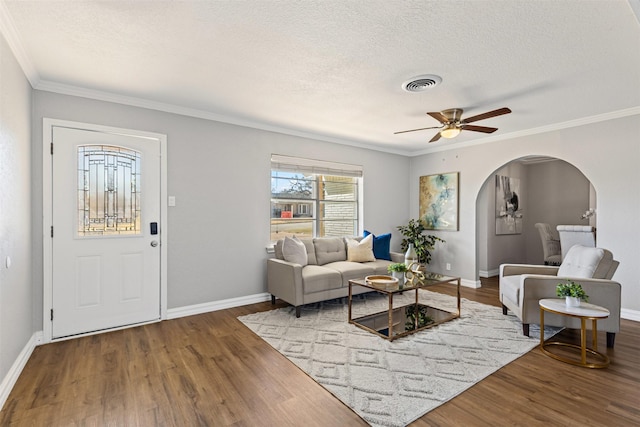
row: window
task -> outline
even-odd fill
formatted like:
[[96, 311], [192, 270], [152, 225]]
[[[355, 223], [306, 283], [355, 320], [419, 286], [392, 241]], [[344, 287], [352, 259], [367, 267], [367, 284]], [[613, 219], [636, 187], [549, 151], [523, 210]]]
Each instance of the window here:
[[360, 166], [342, 164], [276, 155], [272, 155], [271, 166], [271, 240], [275, 241], [286, 236], [315, 237], [359, 235], [359, 215], [360, 191], [362, 179], [362, 170]]
[[140, 209], [141, 185], [140, 173], [141, 163], [141, 153], [127, 148], [104, 145], [87, 145], [78, 147], [78, 184], [78, 237], [89, 237], [115, 235], [141, 235], [140, 219], [141, 215]]

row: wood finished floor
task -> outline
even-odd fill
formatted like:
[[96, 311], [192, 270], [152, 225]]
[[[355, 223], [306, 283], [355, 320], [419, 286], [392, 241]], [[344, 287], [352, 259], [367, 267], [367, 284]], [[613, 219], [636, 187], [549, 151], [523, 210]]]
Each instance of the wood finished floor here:
[[[266, 302], [36, 347], [0, 414], [0, 426], [351, 426], [367, 425], [362, 419], [239, 322], [236, 316], [272, 309], [271, 302]], [[640, 425], [640, 323], [623, 320], [614, 349], [606, 349], [612, 363], [608, 369], [591, 370], [563, 363], [546, 357], [536, 348], [415, 422], [412, 426], [532, 426], [623, 426]], [[462, 297], [487, 304], [499, 305], [496, 278], [484, 280], [481, 289], [462, 288]], [[563, 339], [578, 342], [579, 336], [572, 330], [560, 333]], [[438, 291], [452, 293], [452, 287], [443, 286]], [[605, 338], [602, 332], [598, 340], [604, 348]], [[287, 306], [279, 301], [277, 307]]]

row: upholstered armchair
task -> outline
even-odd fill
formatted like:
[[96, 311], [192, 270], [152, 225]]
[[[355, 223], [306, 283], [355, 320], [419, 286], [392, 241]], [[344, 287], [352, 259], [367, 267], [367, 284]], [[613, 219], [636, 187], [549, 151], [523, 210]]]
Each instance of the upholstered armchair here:
[[543, 251], [544, 261], [545, 265], [560, 265], [562, 260], [561, 253], [560, 240], [555, 238], [552, 232], [551, 226], [547, 223], [536, 223], [535, 226], [538, 230], [540, 235]]
[[[599, 331], [607, 332], [607, 347], [613, 348], [616, 334], [620, 330], [621, 285], [611, 279], [619, 264], [608, 250], [600, 248], [573, 245], [560, 266], [513, 264], [500, 265], [499, 296], [505, 316], [510, 309], [523, 323], [523, 334], [529, 337], [529, 323], [539, 324], [540, 318], [538, 300], [545, 298], [556, 298], [556, 285], [561, 282], [570, 280], [581, 284], [589, 298], [589, 302], [606, 308], [611, 312], [607, 319], [599, 320], [597, 326]], [[546, 314], [545, 325], [557, 326], [580, 329], [580, 319], [552, 314]]]

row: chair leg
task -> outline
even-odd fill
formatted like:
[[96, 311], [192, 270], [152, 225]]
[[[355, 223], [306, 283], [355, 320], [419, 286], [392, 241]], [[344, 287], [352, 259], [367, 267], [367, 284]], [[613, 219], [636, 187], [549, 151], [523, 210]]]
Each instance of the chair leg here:
[[271, 295], [271, 304], [274, 305], [275, 305], [276, 301], [276, 297], [275, 295]]
[[529, 324], [524, 324], [523, 322], [523, 335], [527, 336], [527, 337], [531, 336], [529, 335], [530, 333], [529, 328]]
[[502, 308], [503, 315], [507, 315], [508, 309], [503, 303]]
[[606, 333], [607, 348], [614, 348], [615, 338], [615, 333], [609, 332]]
[[295, 308], [296, 318], [300, 318], [301, 314], [301, 306], [296, 306]]

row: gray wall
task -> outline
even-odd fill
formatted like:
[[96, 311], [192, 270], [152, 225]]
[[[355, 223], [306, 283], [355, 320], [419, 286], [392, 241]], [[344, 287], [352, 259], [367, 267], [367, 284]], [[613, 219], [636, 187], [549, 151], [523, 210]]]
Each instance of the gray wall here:
[[640, 169], [637, 165], [640, 161], [640, 115], [636, 114], [580, 126], [456, 149], [413, 157], [411, 161], [411, 205], [410, 216], [418, 216], [418, 194], [419, 176], [428, 174], [460, 171], [460, 232], [437, 233], [448, 241], [442, 250], [437, 250], [432, 260], [433, 267], [444, 271], [445, 262], [452, 262], [452, 271], [470, 282], [478, 279], [476, 208], [479, 193], [487, 178], [493, 175], [494, 171], [513, 160], [530, 155], [545, 155], [561, 159], [575, 166], [593, 185], [597, 194], [597, 213], [598, 245], [611, 250], [620, 264], [614, 278], [622, 283], [622, 295], [623, 317], [628, 310], [640, 311], [640, 264], [636, 259], [640, 249], [640, 222], [636, 217], [640, 209]]
[[[146, 109], [34, 90], [34, 165], [42, 160], [42, 117], [149, 131], [166, 134], [168, 141], [168, 194], [176, 197], [176, 207], [168, 207], [168, 308], [176, 308], [266, 292], [266, 247], [269, 241], [270, 191], [270, 157], [272, 153], [362, 165], [364, 173], [364, 227], [377, 235], [393, 231], [392, 245], [399, 249], [400, 237], [395, 227], [406, 222], [409, 204], [408, 175], [409, 159], [403, 156], [303, 138]], [[33, 172], [34, 185], [33, 204], [39, 212], [42, 208], [42, 169], [35, 168]], [[37, 275], [35, 300], [42, 305], [42, 263], [40, 242], [34, 262]], [[39, 217], [34, 223], [35, 230], [42, 229]]]
[[[32, 213], [30, 201], [31, 187], [31, 159], [30, 140], [31, 88], [15, 58], [4, 40], [0, 35], [0, 180], [2, 187], [0, 194], [0, 379], [5, 378], [11, 367], [36, 330], [41, 330], [41, 324], [34, 325], [32, 274], [31, 260], [33, 255], [32, 246], [31, 221]], [[6, 267], [6, 258], [11, 257], [11, 268]]]

